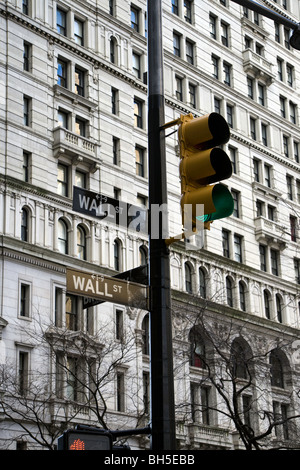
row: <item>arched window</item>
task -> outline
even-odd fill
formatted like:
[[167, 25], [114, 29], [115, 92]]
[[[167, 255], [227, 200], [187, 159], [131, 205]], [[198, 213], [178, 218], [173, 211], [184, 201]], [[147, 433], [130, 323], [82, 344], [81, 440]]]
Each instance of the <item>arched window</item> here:
[[116, 239], [115, 238], [114, 245], [114, 268], [115, 270], [120, 271], [121, 269], [121, 244], [120, 240]]
[[206, 274], [203, 268], [199, 268], [199, 291], [200, 295], [202, 298], [206, 298], [207, 293], [206, 290]]
[[279, 356], [279, 352], [277, 350], [273, 350], [270, 354], [270, 362], [271, 368], [270, 367], [271, 378], [271, 385], [277, 387], [284, 388], [284, 380], [283, 367], [281, 359]]
[[190, 354], [190, 363], [192, 366], [201, 368], [205, 369], [206, 367], [206, 354], [205, 343], [202, 336], [196, 328], [193, 328], [190, 333], [189, 337], [190, 341], [190, 345], [191, 349]]
[[266, 290], [265, 289], [263, 294], [264, 300], [264, 309], [266, 318], [270, 319], [271, 317], [271, 306], [270, 293]]
[[277, 318], [278, 322], [282, 323], [283, 320], [282, 315], [282, 299], [280, 295], [278, 294], [276, 294], [276, 308]]
[[239, 297], [240, 309], [244, 311], [246, 311], [246, 304], [245, 289], [245, 285], [241, 280], [239, 283]]
[[27, 209], [25, 208], [23, 208], [21, 214], [21, 240], [28, 242], [29, 240], [29, 213]]
[[148, 252], [147, 254], [147, 249], [143, 244], [139, 249], [140, 265], [142, 266], [147, 264], [147, 258]]
[[150, 339], [149, 330], [149, 314], [146, 314], [142, 322], [142, 350], [143, 354], [148, 355], [149, 355], [149, 350], [150, 342], [149, 344]]
[[87, 252], [86, 245], [86, 234], [84, 228], [80, 226], [78, 226], [77, 229], [77, 254], [78, 258], [85, 260], [86, 260], [86, 250]]
[[68, 231], [67, 226], [64, 220], [60, 219], [58, 221], [58, 249], [61, 253], [66, 254], [68, 254]]
[[232, 344], [231, 351], [231, 364], [233, 377], [239, 378], [246, 379], [248, 375], [248, 367], [247, 360], [244, 348], [243, 347], [238, 340], [234, 340]]
[[227, 275], [226, 280], [226, 294], [227, 304], [232, 307], [233, 307], [233, 289], [232, 280]]
[[192, 293], [192, 275], [191, 266], [186, 261], [185, 266], [185, 286], [186, 290], [188, 293]]

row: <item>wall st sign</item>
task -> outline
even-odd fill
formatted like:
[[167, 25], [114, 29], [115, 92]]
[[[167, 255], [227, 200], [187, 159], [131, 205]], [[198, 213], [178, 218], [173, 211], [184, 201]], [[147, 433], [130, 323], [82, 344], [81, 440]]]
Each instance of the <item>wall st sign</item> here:
[[106, 301], [148, 310], [148, 287], [140, 284], [118, 279], [100, 274], [90, 274], [85, 272], [67, 268], [66, 274], [67, 276], [67, 292], [71, 294], [77, 295], [96, 300]]

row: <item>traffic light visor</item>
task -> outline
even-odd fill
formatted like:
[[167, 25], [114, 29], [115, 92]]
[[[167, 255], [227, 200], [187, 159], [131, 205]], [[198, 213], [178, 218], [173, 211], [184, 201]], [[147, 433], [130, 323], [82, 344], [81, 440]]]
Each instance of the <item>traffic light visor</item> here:
[[191, 153], [185, 158], [180, 161], [180, 173], [186, 177], [189, 182], [198, 185], [204, 185], [213, 183], [229, 178], [232, 174], [232, 164], [227, 154], [221, 148], [215, 148], [202, 151], [198, 151]]
[[230, 137], [230, 130], [227, 122], [219, 113], [210, 113], [210, 114], [193, 119], [190, 115], [187, 120], [183, 122], [179, 129], [179, 138], [183, 140], [186, 148], [193, 147], [196, 149], [202, 150], [214, 147], [228, 142]]
[[231, 215], [234, 208], [234, 204], [232, 196], [230, 192], [226, 186], [222, 184], [217, 184], [215, 185], [205, 186], [194, 191], [188, 192], [181, 198], [181, 204], [183, 213], [186, 213], [184, 206], [187, 205], [187, 208], [190, 204], [192, 208], [192, 218], [194, 222], [197, 220], [204, 222], [214, 221]]

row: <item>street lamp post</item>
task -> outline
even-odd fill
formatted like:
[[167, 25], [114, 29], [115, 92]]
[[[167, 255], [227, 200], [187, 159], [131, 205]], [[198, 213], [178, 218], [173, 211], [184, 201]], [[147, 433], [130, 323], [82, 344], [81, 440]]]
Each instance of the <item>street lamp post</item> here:
[[166, 213], [161, 214], [160, 220], [154, 220], [153, 216], [154, 208], [167, 207], [167, 189], [166, 166], [165, 134], [162, 127], [165, 123], [164, 106], [163, 54], [162, 39], [162, 9], [161, 0], [148, 0], [147, 10], [148, 22], [148, 161], [149, 197], [149, 263], [150, 319], [151, 350], [150, 354], [151, 368], [151, 445], [153, 450], [175, 450], [175, 426], [174, 393], [172, 336], [169, 250], [166, 244], [163, 232], [166, 222]]

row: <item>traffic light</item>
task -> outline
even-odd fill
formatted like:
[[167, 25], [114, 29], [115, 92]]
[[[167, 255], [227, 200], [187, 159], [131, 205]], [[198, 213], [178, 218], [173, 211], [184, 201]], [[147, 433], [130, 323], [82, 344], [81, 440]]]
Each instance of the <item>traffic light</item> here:
[[204, 228], [209, 229], [212, 221], [230, 216], [233, 211], [233, 197], [224, 184], [211, 184], [221, 181], [230, 177], [232, 173], [232, 164], [227, 154], [218, 146], [229, 141], [230, 135], [229, 127], [225, 119], [218, 113], [212, 113], [195, 119], [192, 114], [181, 115], [179, 122], [178, 134], [180, 149], [180, 164], [182, 223], [185, 229], [196, 231], [197, 220], [204, 222]]
[[111, 450], [113, 446], [113, 442], [112, 435], [104, 430], [103, 431], [99, 430], [98, 432], [86, 430], [71, 430], [64, 431], [63, 435], [58, 438], [58, 450], [79, 450], [83, 451], [88, 450]]

